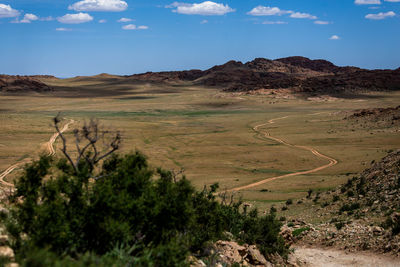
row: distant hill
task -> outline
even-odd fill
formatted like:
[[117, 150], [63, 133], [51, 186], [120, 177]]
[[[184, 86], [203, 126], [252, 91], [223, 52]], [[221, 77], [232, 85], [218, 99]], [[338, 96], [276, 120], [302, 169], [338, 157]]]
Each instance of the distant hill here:
[[41, 92], [52, 91], [52, 88], [41, 81], [37, 79], [37, 77], [44, 78], [44, 77], [48, 78], [54, 76], [22, 76], [0, 75], [0, 92], [30, 92], [28, 91]]
[[[355, 67], [341, 67], [325, 60], [313, 60], [303, 57], [296, 56], [271, 60], [260, 57], [246, 63], [235, 61], [230, 61], [222, 65], [218, 65], [206, 70], [196, 70], [153, 72], [124, 76], [110, 75], [105, 73], [94, 76], [80, 76], [66, 80], [72, 82], [99, 82], [105, 84], [143, 84], [141, 83], [201, 86], [213, 87], [232, 92], [244, 92], [262, 89], [288, 89], [295, 93], [310, 95], [349, 95], [372, 91], [381, 91], [400, 90], [400, 68], [393, 70], [368, 70]], [[52, 87], [45, 85], [58, 78], [43, 75], [35, 76], [14, 76], [0, 75], [0, 91], [16, 92], [25, 91], [49, 91]]]
[[205, 71], [197, 70], [166, 72], [159, 72], [155, 73], [151, 72], [129, 76], [128, 78], [135, 81], [168, 83], [189, 82], [194, 85], [214, 86], [229, 91], [247, 91], [261, 89], [291, 89], [296, 92], [320, 94], [318, 93], [336, 94], [366, 91], [400, 90], [400, 68], [395, 70], [368, 70], [355, 67], [339, 67], [328, 61], [324, 60], [313, 60], [303, 57], [296, 56], [272, 60], [261, 58], [257, 58], [252, 61], [245, 63], [234, 61], [230, 61], [222, 65], [215, 66]]

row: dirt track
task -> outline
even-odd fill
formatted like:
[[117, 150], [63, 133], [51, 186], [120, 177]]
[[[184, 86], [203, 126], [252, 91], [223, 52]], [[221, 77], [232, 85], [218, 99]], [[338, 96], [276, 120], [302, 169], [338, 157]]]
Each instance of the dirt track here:
[[301, 262], [300, 266], [311, 267], [356, 267], [360, 266], [371, 267], [379, 267], [383, 266], [388, 267], [400, 267], [400, 260], [388, 257], [383, 255], [379, 255], [368, 253], [351, 253], [343, 251], [329, 249], [313, 248], [308, 248], [296, 247], [293, 257]]
[[[23, 160], [12, 165], [3, 172], [0, 175], [0, 183], [2, 186], [13, 187], [14, 187], [14, 184], [4, 181], [4, 178], [13, 171], [23, 165], [27, 163], [32, 160], [29, 158]], [[48, 155], [55, 155], [55, 151], [53, 145], [57, 138], [59, 134], [55, 133], [46, 144], [46, 147], [48, 151]], [[75, 121], [71, 120], [61, 129], [62, 133], [68, 130], [70, 124], [71, 124]]]
[[[250, 184], [243, 186], [238, 187], [228, 190], [228, 192], [237, 191], [247, 189], [261, 185], [275, 180], [293, 176], [308, 174], [316, 172], [328, 168], [337, 164], [337, 160], [321, 153], [316, 150], [316, 149], [304, 146], [297, 145], [291, 144], [279, 138], [271, 136], [269, 132], [260, 130], [258, 129], [266, 125], [275, 123], [275, 121], [287, 118], [288, 116], [277, 118], [270, 120], [266, 123], [255, 126], [253, 129], [256, 133], [263, 134], [267, 138], [283, 144], [290, 147], [298, 148], [312, 152], [316, 156], [320, 158], [325, 159], [329, 161], [329, 163], [319, 167], [310, 170], [292, 173], [273, 177], [269, 178]], [[315, 115], [314, 113], [310, 115]]]

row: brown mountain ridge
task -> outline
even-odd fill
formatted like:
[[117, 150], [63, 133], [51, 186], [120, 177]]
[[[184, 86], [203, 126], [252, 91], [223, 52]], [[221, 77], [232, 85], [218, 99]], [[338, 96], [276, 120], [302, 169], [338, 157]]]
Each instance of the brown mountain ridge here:
[[[218, 65], [206, 70], [194, 70], [159, 72], [150, 72], [125, 76], [103, 74], [90, 77], [77, 77], [73, 79], [83, 79], [98, 80], [106, 84], [114, 85], [119, 82], [126, 84], [139, 84], [144, 83], [199, 86], [215, 87], [229, 92], [244, 92], [262, 89], [288, 89], [295, 93], [310, 95], [349, 95], [372, 91], [383, 91], [400, 90], [400, 68], [393, 70], [370, 70], [353, 67], [341, 67], [325, 60], [313, 60], [304, 57], [296, 56], [271, 60], [260, 57], [246, 63], [235, 61], [230, 61], [222, 65]], [[53, 90], [47, 83], [56, 78], [52, 76], [16, 76], [0, 75], [0, 91], [6, 92], [36, 91], [40, 92]]]
[[400, 90], [400, 68], [395, 70], [368, 70], [355, 67], [339, 67], [328, 61], [324, 60], [313, 60], [303, 57], [296, 56], [272, 60], [261, 58], [257, 58], [252, 61], [245, 63], [234, 61], [230, 61], [222, 65], [215, 66], [205, 71], [197, 70], [166, 72], [150, 72], [128, 76], [132, 80], [139, 81], [169, 83], [184, 82], [188, 82], [194, 85], [212, 86], [219, 87], [226, 91], [248, 91], [262, 89], [291, 89], [296, 92], [304, 93], [327, 94], [337, 94], [370, 91]]

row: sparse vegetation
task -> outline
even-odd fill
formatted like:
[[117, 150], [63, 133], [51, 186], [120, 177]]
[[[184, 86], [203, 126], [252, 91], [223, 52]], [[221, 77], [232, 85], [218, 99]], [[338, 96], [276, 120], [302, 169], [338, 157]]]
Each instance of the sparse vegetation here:
[[[13, 207], [5, 220], [8, 231], [12, 238], [11, 244], [20, 262], [30, 266], [47, 258], [46, 262], [53, 264], [69, 265], [72, 259], [90, 265], [96, 262], [106, 265], [112, 262], [118, 265], [133, 264], [141, 266], [174, 266], [185, 265], [188, 253], [200, 250], [208, 242], [222, 238], [224, 230], [230, 232], [239, 241], [258, 245], [261, 251], [267, 256], [273, 252], [286, 256], [288, 251], [279, 234], [281, 224], [275, 219], [275, 213], [259, 217], [256, 208], [246, 213], [241, 211], [241, 202], [220, 203], [215, 196], [218, 185], [214, 184], [209, 188], [205, 187], [202, 191], [196, 191], [187, 179], [183, 176], [179, 178], [172, 172], [159, 169], [153, 171], [149, 166], [146, 158], [139, 152], [122, 155], [109, 153], [109, 157], [98, 167], [98, 162], [88, 161], [93, 152], [88, 150], [86, 154], [78, 155], [77, 163], [70, 158], [54, 159], [50, 156], [43, 156], [26, 167], [25, 171], [16, 184], [16, 192], [9, 197]], [[94, 144], [93, 151], [97, 151]]]

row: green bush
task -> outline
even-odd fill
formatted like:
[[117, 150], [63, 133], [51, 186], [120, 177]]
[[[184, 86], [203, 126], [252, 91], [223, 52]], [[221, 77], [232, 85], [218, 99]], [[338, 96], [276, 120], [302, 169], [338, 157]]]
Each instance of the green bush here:
[[300, 228], [293, 231], [292, 234], [295, 238], [296, 237], [300, 236], [303, 232], [311, 230], [310, 229], [310, 227], [303, 227], [305, 228]]
[[10, 198], [13, 206], [6, 220], [7, 229], [12, 238], [12, 245], [22, 266], [42, 266], [40, 262], [45, 262], [47, 266], [84, 266], [99, 265], [128, 266], [132, 262], [137, 266], [175, 266], [186, 265], [186, 257], [191, 252], [201, 250], [205, 243], [222, 238], [224, 231], [231, 232], [238, 241], [258, 245], [261, 251], [266, 255], [277, 252], [285, 256], [288, 250], [279, 234], [281, 224], [275, 219], [275, 212], [260, 218], [256, 209], [246, 213], [241, 212], [241, 202], [224, 205], [215, 198], [218, 184], [197, 192], [185, 177], [178, 179], [170, 172], [159, 169], [155, 172], [149, 167], [146, 159], [140, 152], [124, 155], [114, 155], [108, 159], [95, 171], [82, 161], [78, 166], [78, 172], [72, 168], [65, 159], [56, 160], [46, 155], [27, 166], [24, 173], [16, 184], [16, 191]]

